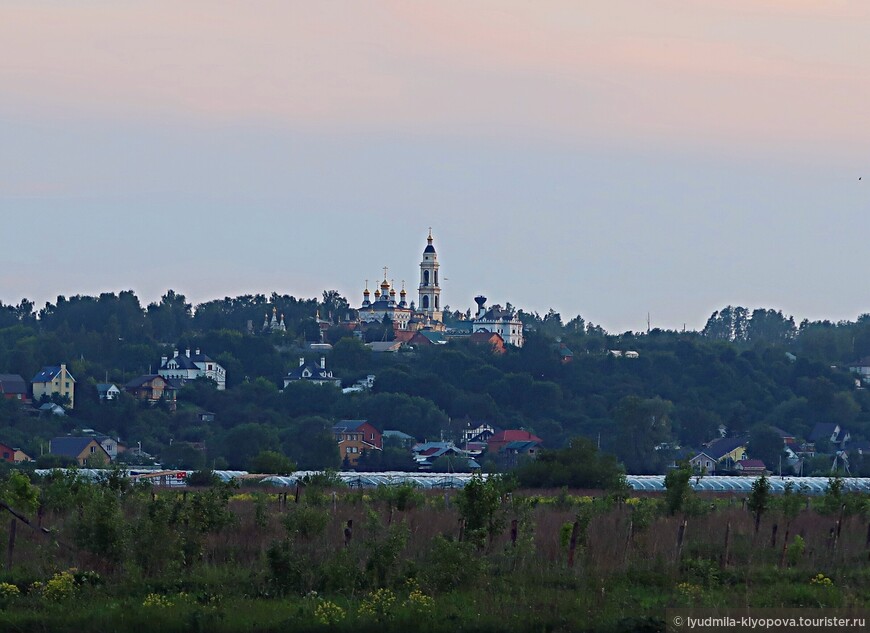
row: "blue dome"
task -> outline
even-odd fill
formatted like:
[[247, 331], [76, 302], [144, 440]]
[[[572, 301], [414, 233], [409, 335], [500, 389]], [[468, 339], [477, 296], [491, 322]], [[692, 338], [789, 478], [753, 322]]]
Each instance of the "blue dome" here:
[[424, 253], [434, 253], [436, 252], [434, 246], [433, 248], [432, 244], [428, 244], [424, 250]]

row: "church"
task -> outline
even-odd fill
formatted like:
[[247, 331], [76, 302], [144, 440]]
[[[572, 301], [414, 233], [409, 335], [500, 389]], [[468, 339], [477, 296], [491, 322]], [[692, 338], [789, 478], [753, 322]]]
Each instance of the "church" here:
[[443, 331], [444, 327], [439, 278], [439, 264], [430, 229], [420, 266], [420, 280], [418, 288], [418, 299], [416, 303], [412, 300], [409, 305], [404, 283], [398, 295], [394, 284], [387, 280], [387, 268], [384, 269], [384, 278], [379, 287], [375, 289], [373, 300], [367, 282], [363, 295], [363, 300], [358, 312], [360, 321], [364, 323], [382, 323], [386, 317], [391, 320], [395, 331], [412, 332], [424, 329]]

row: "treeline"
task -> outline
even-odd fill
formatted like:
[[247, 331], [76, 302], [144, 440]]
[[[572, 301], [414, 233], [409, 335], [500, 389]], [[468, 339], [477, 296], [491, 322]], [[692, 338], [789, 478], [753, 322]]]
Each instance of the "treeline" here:
[[[376, 355], [338, 326], [327, 332], [334, 345], [326, 362], [347, 385], [369, 373], [377, 375], [373, 392], [343, 395], [337, 389], [299, 385], [278, 393], [282, 377], [298, 363], [303, 341], [320, 340], [315, 314], [336, 324], [353, 313], [345, 299], [332, 290], [316, 300], [283, 295], [248, 295], [192, 305], [181, 295], [169, 290], [160, 301], [144, 307], [132, 291], [59, 299], [40, 310], [26, 300], [15, 306], [0, 305], [0, 373], [19, 373], [28, 380], [44, 365], [65, 361], [77, 380], [76, 409], [65, 418], [33, 417], [7, 402], [0, 407], [0, 438], [39, 456], [49, 438], [75, 429], [93, 428], [156, 455], [167, 465], [246, 468], [260, 452], [278, 450], [308, 469], [340, 465], [328, 428], [339, 418], [369, 419], [379, 429], [398, 429], [421, 439], [458, 439], [468, 422], [486, 421], [503, 428], [526, 428], [541, 437], [547, 447], [559, 448], [581, 435], [617, 456], [630, 472], [661, 472], [674, 457], [673, 446], [696, 446], [717, 436], [722, 426], [732, 436], [775, 425], [804, 438], [817, 422], [839, 422], [855, 439], [870, 438], [870, 396], [858, 389], [845, 364], [870, 353], [870, 316], [843, 323], [800, 323], [773, 311], [729, 307], [715, 313], [702, 332], [653, 331], [613, 335], [577, 316], [564, 324], [559, 313], [519, 313], [527, 327], [526, 345], [500, 356], [461, 341], [407, 353]], [[161, 356], [183, 348], [201, 349], [227, 368], [227, 392], [216, 392], [209, 383], [189, 385], [179, 395], [178, 412], [143, 405], [126, 396], [114, 403], [99, 403], [94, 385], [107, 379], [120, 385], [139, 374], [155, 372]], [[370, 468], [407, 466], [407, 454], [392, 446]], [[285, 318], [286, 333], [261, 333], [263, 320], [274, 309]], [[616, 357], [606, 351], [638, 351], [639, 358]], [[214, 424], [199, 421], [202, 410], [217, 414]]]

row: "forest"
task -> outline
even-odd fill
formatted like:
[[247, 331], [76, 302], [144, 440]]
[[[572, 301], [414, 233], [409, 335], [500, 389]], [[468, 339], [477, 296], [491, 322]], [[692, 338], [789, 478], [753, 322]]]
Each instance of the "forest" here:
[[[318, 298], [302, 299], [286, 295], [246, 295], [193, 305], [171, 289], [159, 301], [144, 306], [132, 291], [60, 298], [39, 310], [30, 300], [0, 307], [0, 373], [20, 374], [28, 381], [42, 366], [65, 362], [76, 380], [76, 407], [65, 416], [34, 415], [11, 401], [0, 401], [0, 440], [39, 458], [50, 438], [86, 428], [122, 439], [172, 467], [248, 469], [263, 453], [280, 454], [302, 469], [341, 467], [329, 428], [339, 419], [368, 419], [378, 430], [397, 429], [420, 439], [457, 439], [468, 423], [485, 421], [501, 428], [524, 428], [538, 435], [549, 450], [567, 446], [575, 436], [591, 439], [633, 473], [661, 473], [673, 461], [676, 447], [697, 447], [721, 433], [753, 435], [758, 453], [775, 461], [777, 449], [763, 445], [775, 426], [803, 439], [818, 422], [835, 422], [848, 429], [854, 442], [870, 438], [870, 398], [847, 366], [870, 353], [870, 316], [862, 315], [853, 322], [800, 322], [773, 310], [727, 307], [714, 313], [702, 330], [610, 333], [578, 316], [564, 323], [560, 314], [518, 311], [526, 330], [526, 345], [500, 355], [457, 338], [444, 345], [385, 354], [374, 353], [339, 324], [355, 315], [346, 300], [333, 290]], [[199, 348], [227, 368], [227, 390], [218, 392], [210, 381], [194, 381], [178, 392], [178, 411], [142, 403], [125, 394], [114, 402], [100, 402], [94, 385], [107, 380], [121, 386], [138, 375], [154, 372], [162, 356], [184, 348]], [[282, 390], [282, 378], [304, 355], [315, 361], [321, 353], [307, 351], [305, 343], [320, 340], [316, 315], [330, 319], [328, 365], [346, 386], [371, 373], [377, 376], [372, 390], [348, 395], [333, 387], [293, 384]], [[367, 469], [403, 469], [409, 465], [406, 451], [389, 446]], [[274, 309], [285, 316], [287, 332], [261, 332], [263, 320]], [[819, 457], [804, 474], [828, 474], [831, 458]], [[853, 474], [870, 474], [857, 457], [851, 464]], [[637, 358], [617, 357], [608, 351], [637, 351]], [[214, 412], [216, 421], [203, 424], [198, 413]], [[464, 314], [448, 312], [447, 327]]]

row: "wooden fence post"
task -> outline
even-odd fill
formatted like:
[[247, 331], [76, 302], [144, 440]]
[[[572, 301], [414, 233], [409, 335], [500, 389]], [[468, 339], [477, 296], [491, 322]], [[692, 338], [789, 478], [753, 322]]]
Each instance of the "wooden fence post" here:
[[13, 517], [10, 523], [9, 536], [7, 552], [7, 563], [6, 567], [8, 572], [12, 570], [14, 546], [15, 546], [17, 523], [17, 519]]
[[724, 543], [724, 549], [722, 557], [721, 566], [722, 568], [726, 568], [728, 566], [729, 552], [730, 547], [731, 525], [730, 520], [726, 526], [725, 538]]
[[783, 539], [783, 541], [779, 566], [784, 568], [787, 551], [787, 549], [790, 529], [789, 531], [788, 525]]
[[345, 546], [346, 548], [350, 545], [353, 535], [353, 519], [347, 519], [346, 526], [344, 530]]
[[685, 534], [687, 526], [687, 520], [684, 520], [678, 529], [677, 541], [677, 545], [676, 560], [679, 561], [681, 557]]
[[625, 545], [623, 559], [623, 563], [625, 563], [628, 557], [629, 552], [633, 539], [633, 520], [629, 520], [628, 531]]
[[518, 531], [518, 520], [514, 518], [511, 522], [511, 528], [510, 532], [512, 547], [516, 546], [517, 535]]
[[299, 503], [300, 489], [300, 487], [298, 483], [297, 483], [295, 492], [295, 496], [294, 503], [297, 504]]
[[778, 524], [773, 524], [772, 529], [771, 538], [771, 542], [770, 546], [771, 548], [775, 548], [778, 528]]

